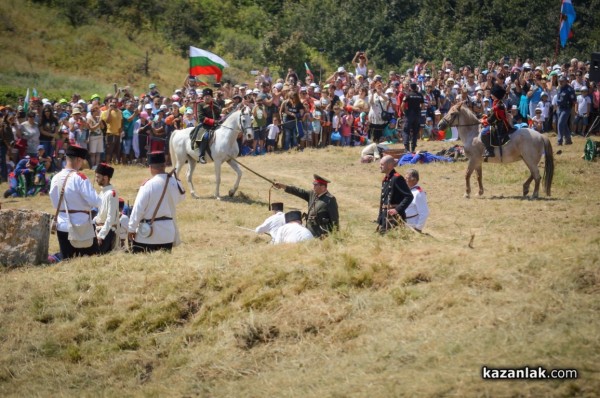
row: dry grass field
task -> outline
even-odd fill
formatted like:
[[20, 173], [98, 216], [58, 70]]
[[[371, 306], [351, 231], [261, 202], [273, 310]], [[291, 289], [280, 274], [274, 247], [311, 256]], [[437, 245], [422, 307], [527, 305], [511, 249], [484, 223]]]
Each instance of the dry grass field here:
[[[556, 167], [552, 197], [525, 201], [519, 196], [527, 173], [525, 164], [484, 165], [485, 196], [463, 199], [465, 163], [417, 165], [432, 212], [423, 236], [403, 229], [383, 237], [374, 233], [381, 177], [377, 164], [361, 165], [357, 148], [331, 148], [240, 159], [245, 165], [280, 182], [309, 187], [314, 172], [333, 180], [329, 190], [337, 197], [341, 216], [341, 232], [325, 240], [285, 246], [268, 246], [268, 239], [236, 227], [254, 227], [266, 217], [270, 184], [245, 171], [238, 194], [232, 200], [212, 200], [214, 175], [212, 165], [198, 167], [195, 181], [200, 200], [187, 199], [178, 206], [178, 222], [185, 242], [170, 254], [133, 255], [121, 253], [60, 263], [54, 266], [11, 269], [0, 272], [0, 396], [352, 397], [437, 396], [541, 397], [546, 396], [597, 396], [600, 389], [600, 165], [581, 160], [584, 140], [576, 137], [574, 146], [559, 147], [564, 153], [555, 156]], [[578, 381], [483, 381], [481, 366], [496, 367], [543, 366], [547, 369], [574, 368], [580, 372]], [[122, 196], [133, 202], [138, 185], [148, 176], [146, 168], [117, 166], [114, 183]], [[1, 208], [27, 208], [52, 212], [48, 197], [4, 200]], [[301, 200], [273, 189], [272, 200], [283, 201], [287, 207], [307, 208]], [[230, 188], [235, 174], [224, 168], [222, 193]], [[419, 148], [436, 152], [449, 143], [422, 143]], [[58, 250], [54, 236], [50, 250]]]

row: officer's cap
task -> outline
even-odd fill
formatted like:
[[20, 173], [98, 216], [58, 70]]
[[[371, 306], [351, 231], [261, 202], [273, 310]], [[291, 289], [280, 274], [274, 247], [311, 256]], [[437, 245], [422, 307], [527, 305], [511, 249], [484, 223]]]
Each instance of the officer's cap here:
[[326, 184], [331, 183], [331, 181], [327, 179], [316, 174], [313, 175], [314, 179], [313, 184], [328, 185]]

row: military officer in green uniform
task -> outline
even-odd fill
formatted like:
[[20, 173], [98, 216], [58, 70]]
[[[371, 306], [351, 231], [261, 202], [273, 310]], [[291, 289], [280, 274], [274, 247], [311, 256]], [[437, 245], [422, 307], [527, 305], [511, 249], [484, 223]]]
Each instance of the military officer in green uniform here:
[[199, 163], [206, 164], [205, 153], [209, 143], [209, 141], [206, 131], [216, 129], [218, 121], [220, 117], [221, 110], [217, 103], [213, 100], [213, 90], [209, 88], [205, 88], [202, 92], [203, 101], [199, 103], [197, 109], [197, 119], [204, 129], [199, 132], [197, 138], [198, 145], [200, 149], [199, 158]]
[[306, 190], [300, 188], [279, 183], [275, 183], [274, 186], [279, 189], [284, 189], [286, 192], [301, 198], [308, 202], [308, 210], [306, 222], [306, 226], [315, 237], [325, 236], [334, 230], [339, 228], [339, 216], [336, 198], [328, 191], [329, 180], [315, 174], [314, 178], [312, 191]]

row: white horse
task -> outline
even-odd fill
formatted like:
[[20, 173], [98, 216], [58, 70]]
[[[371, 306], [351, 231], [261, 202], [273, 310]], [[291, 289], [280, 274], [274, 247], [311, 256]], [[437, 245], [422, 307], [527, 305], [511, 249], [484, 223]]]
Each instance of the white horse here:
[[[492, 163], [508, 163], [521, 160], [525, 162], [530, 171], [530, 175], [523, 185], [523, 197], [528, 195], [531, 182], [535, 181], [532, 198], [538, 198], [541, 178], [538, 164], [543, 154], [545, 155], [544, 184], [546, 195], [550, 197], [554, 170], [553, 150], [549, 139], [545, 136], [532, 129], [522, 128], [511, 134], [511, 140], [500, 149], [495, 147], [495, 156], [487, 159]], [[484, 146], [479, 137], [479, 120], [471, 110], [461, 102], [453, 106], [439, 123], [438, 127], [443, 130], [450, 126], [456, 127], [466, 153], [469, 159], [466, 175], [466, 188], [465, 197], [470, 197], [471, 190], [470, 177], [475, 169], [479, 187], [478, 195], [483, 195], [484, 191], [482, 180], [482, 166]]]
[[[210, 155], [214, 162], [216, 181], [215, 197], [220, 200], [219, 190], [221, 179], [221, 164], [226, 161], [237, 174], [237, 178], [233, 187], [229, 192], [229, 196], [233, 196], [238, 189], [242, 174], [242, 172], [237, 163], [234, 159], [238, 156], [239, 148], [237, 141], [237, 137], [241, 132], [245, 132], [247, 139], [253, 139], [253, 132], [251, 110], [249, 107], [244, 107], [227, 116], [220, 127], [215, 132], [214, 139], [210, 144]], [[199, 153], [197, 148], [192, 151], [190, 133], [194, 129], [192, 127], [180, 130], [175, 130], [172, 134], [170, 140], [170, 152], [171, 160], [179, 173], [187, 160], [189, 166], [186, 175], [192, 197], [199, 198], [195, 192], [192, 177], [194, 170], [199, 159]]]

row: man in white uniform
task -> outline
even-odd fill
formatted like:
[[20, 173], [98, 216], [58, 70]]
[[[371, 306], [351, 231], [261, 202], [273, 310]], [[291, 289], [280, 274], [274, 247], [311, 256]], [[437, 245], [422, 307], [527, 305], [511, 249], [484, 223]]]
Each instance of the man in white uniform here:
[[96, 227], [96, 232], [100, 254], [105, 254], [113, 250], [116, 240], [116, 231], [119, 221], [119, 205], [117, 193], [111, 183], [111, 179], [114, 173], [114, 168], [105, 163], [101, 163], [97, 165], [95, 172], [96, 174], [96, 181], [102, 189], [100, 195], [102, 202], [97, 215], [94, 219]]
[[[54, 209], [59, 208], [57, 219], [57, 236], [63, 260], [77, 256], [92, 255], [98, 254], [98, 244], [96, 238], [90, 248], [76, 248], [72, 246], [68, 238], [69, 219], [71, 224], [83, 224], [87, 222], [91, 223], [91, 208], [100, 206], [101, 200], [85, 174], [79, 171], [83, 167], [84, 161], [88, 154], [87, 150], [78, 146], [70, 146], [66, 151], [66, 167], [52, 178], [49, 195]], [[60, 202], [61, 191], [65, 188], [62, 200]]]
[[279, 202], [271, 204], [272, 215], [267, 218], [264, 222], [255, 229], [255, 233], [268, 233], [272, 238], [271, 242], [275, 241], [274, 240], [275, 234], [278, 229], [285, 224], [285, 216], [283, 212], [283, 203]]
[[273, 241], [274, 244], [291, 243], [295, 243], [307, 240], [313, 239], [313, 236], [309, 230], [301, 224], [302, 215], [300, 211], [291, 211], [285, 214], [285, 220], [286, 224], [277, 229]]
[[[130, 218], [128, 227], [130, 240], [132, 241], [132, 252], [136, 253], [163, 250], [170, 251], [174, 245], [179, 243], [179, 234], [176, 223], [176, 204], [183, 200], [185, 196], [185, 192], [175, 177], [165, 172], [165, 152], [152, 152], [148, 157], [149, 168], [152, 178], [146, 181], [140, 188], [137, 195]], [[154, 217], [154, 221], [151, 226], [150, 233], [142, 235], [141, 231], [137, 231], [141, 223], [150, 223]]]
[[417, 170], [413, 169], [409, 169], [406, 173], [405, 178], [408, 185], [413, 195], [413, 200], [406, 210], [406, 222], [412, 227], [419, 232], [422, 232], [427, 219], [429, 215], [429, 210], [427, 202], [426, 194], [418, 184], [419, 180], [419, 174]]

